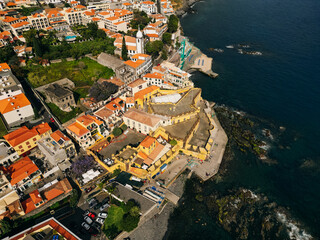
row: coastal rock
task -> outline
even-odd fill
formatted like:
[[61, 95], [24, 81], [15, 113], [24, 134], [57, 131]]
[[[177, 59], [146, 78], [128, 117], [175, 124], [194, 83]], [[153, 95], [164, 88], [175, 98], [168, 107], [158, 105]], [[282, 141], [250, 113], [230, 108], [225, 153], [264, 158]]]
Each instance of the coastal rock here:
[[176, 15], [180, 17], [181, 16], [188, 12], [192, 12], [193, 11], [191, 7], [196, 3], [200, 1], [201, 0], [183, 0], [183, 4], [181, 8], [180, 8], [175, 11]]

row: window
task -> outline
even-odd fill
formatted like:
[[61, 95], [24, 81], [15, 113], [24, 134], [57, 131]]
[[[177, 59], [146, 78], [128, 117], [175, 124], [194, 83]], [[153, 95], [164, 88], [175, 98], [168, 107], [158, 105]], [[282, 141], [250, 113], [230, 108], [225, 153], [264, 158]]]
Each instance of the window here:
[[34, 143], [36, 140], [36, 138], [33, 138]]
[[19, 149], [22, 149], [22, 146], [20, 144]]
[[28, 145], [30, 145], [30, 142], [28, 141], [25, 143]]

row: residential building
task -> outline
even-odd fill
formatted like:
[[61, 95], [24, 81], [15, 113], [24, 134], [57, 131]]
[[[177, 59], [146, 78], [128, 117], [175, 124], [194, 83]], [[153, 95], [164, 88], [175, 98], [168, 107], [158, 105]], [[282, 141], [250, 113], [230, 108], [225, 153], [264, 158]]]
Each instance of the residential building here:
[[2, 137], [4, 137], [4, 138], [9, 144], [20, 156], [23, 155], [27, 155], [31, 150], [37, 146], [37, 142], [43, 137], [50, 135], [52, 131], [48, 123], [43, 123], [36, 126], [31, 129], [29, 129], [25, 126], [22, 127]]
[[97, 140], [98, 140], [108, 135], [108, 133], [105, 128], [104, 123], [98, 119], [94, 116], [88, 115], [82, 115], [76, 119], [76, 121], [67, 127], [67, 131], [78, 143], [82, 148], [86, 148], [94, 144], [96, 139]]
[[71, 166], [70, 159], [76, 156], [76, 150], [74, 145], [72, 141], [60, 131], [58, 130], [52, 133], [48, 137], [40, 139], [38, 142], [38, 146], [42, 153], [46, 156], [46, 160], [48, 160], [52, 166], [58, 166], [63, 172]]
[[1, 64], [0, 66], [0, 100], [6, 99], [23, 93], [23, 89], [21, 84], [18, 80], [12, 73], [10, 70], [5, 70], [1, 71]]
[[163, 35], [167, 30], [168, 29], [167, 24], [162, 21], [158, 21], [154, 23], [149, 23], [143, 30], [144, 34], [149, 37], [150, 41], [161, 40]]
[[160, 117], [152, 114], [150, 114], [134, 108], [130, 108], [123, 116], [123, 120], [126, 125], [130, 128], [140, 132], [144, 134], [148, 134], [151, 132], [155, 131], [159, 126], [163, 125], [168, 124], [168, 119], [164, 117]]
[[149, 1], [143, 1], [145, 2], [141, 2], [140, 5], [140, 10], [143, 11], [148, 14], [148, 15], [153, 14], [157, 12], [157, 8], [155, 2]]
[[156, 94], [157, 94], [160, 89], [158, 86], [156, 86], [152, 85], [134, 94], [135, 106], [142, 109], [145, 103], [151, 100], [152, 97]]
[[45, 10], [47, 15], [47, 17], [51, 27], [55, 30], [60, 31], [64, 30], [69, 29], [69, 27], [68, 23], [65, 18], [65, 15], [62, 9], [60, 8], [51, 8]]
[[71, 185], [68, 180], [65, 178], [64, 179], [48, 187], [47, 187], [40, 192], [39, 191], [38, 189], [33, 191], [34, 192], [29, 193], [29, 198], [28, 198], [24, 201], [21, 203], [26, 214], [31, 212], [54, 199], [55, 199], [60, 196], [65, 196], [72, 191], [72, 189]]
[[128, 89], [132, 96], [136, 95], [134, 94], [142, 90], [143, 89], [147, 88], [148, 84], [149, 83], [145, 81], [139, 78], [139, 79], [136, 80], [129, 84], [127, 85]]
[[41, 174], [42, 174], [40, 170], [28, 156], [27, 156], [23, 158], [10, 165], [5, 171], [10, 182], [14, 189], [19, 189], [20, 191], [24, 191], [35, 183], [39, 182], [41, 178]]
[[1, 220], [6, 217], [11, 219], [19, 217], [25, 215], [25, 213], [20, 202], [20, 198], [19, 196], [13, 188], [3, 171], [0, 171], [0, 220]]
[[20, 37], [23, 33], [23, 32], [27, 31], [31, 29], [31, 26], [29, 22], [27, 21], [22, 21], [20, 22], [16, 22], [18, 23], [11, 24], [11, 30], [13, 34], [17, 37]]
[[34, 239], [52, 239], [58, 235], [60, 240], [60, 238], [61, 238], [69, 240], [81, 240], [81, 238], [76, 235], [66, 227], [57, 220], [56, 219], [52, 217], [43, 221], [16, 234], [6, 238], [6, 240], [13, 240]]
[[173, 86], [173, 84], [164, 80], [164, 76], [166, 75], [156, 72], [154, 73], [148, 73], [143, 76], [143, 80], [147, 81], [149, 86], [152, 85], [154, 85], [164, 89], [175, 89], [178, 87]]
[[8, 166], [17, 160], [19, 157], [18, 153], [7, 143], [5, 142], [0, 142], [0, 164], [6, 167]]
[[[129, 56], [135, 55], [137, 52], [137, 42], [135, 37], [128, 36], [124, 36], [125, 40], [125, 42], [127, 50]], [[118, 48], [115, 51], [116, 54], [121, 55], [123, 40], [123, 36], [116, 38], [116, 40], [114, 42], [114, 46]]]
[[168, 18], [165, 16], [161, 14], [153, 14], [149, 16], [153, 19], [154, 19], [154, 22], [163, 21], [161, 22], [166, 23], [168, 22]]
[[6, 45], [12, 41], [13, 40], [12, 35], [10, 31], [2, 31], [4, 32], [0, 32], [0, 47], [2, 47]]
[[121, 114], [119, 113], [124, 113], [125, 109], [125, 102], [124, 100], [120, 98], [117, 98], [113, 100], [105, 105], [105, 108], [111, 111], [117, 115]]
[[125, 84], [122, 80], [116, 77], [112, 77], [109, 79], [105, 79], [101, 78], [97, 81], [100, 83], [104, 82], [108, 82], [113, 84], [117, 86], [118, 87], [118, 91], [120, 91], [124, 89], [126, 85]]
[[11, 71], [11, 69], [7, 63], [0, 63], [0, 72], [6, 72]]
[[66, 110], [71, 110], [71, 107], [75, 107], [76, 105], [73, 94], [73, 92], [69, 89], [60, 85], [57, 83], [52, 83], [54, 84], [50, 84], [44, 91], [45, 94], [47, 98], [46, 100], [53, 103], [59, 107], [61, 109], [65, 111]]
[[33, 109], [31, 104], [27, 98], [24, 94], [25, 93], [20, 93], [20, 94], [1, 100], [0, 101], [0, 114], [1, 112], [3, 118], [6, 122], [9, 127], [15, 126], [26, 121], [30, 120], [34, 118], [34, 114]]
[[28, 47], [25, 45], [18, 45], [20, 46], [16, 46], [15, 45], [14, 50], [16, 53], [18, 57], [26, 57], [27, 55], [31, 58], [33, 57], [32, 54], [33, 54], [32, 49], [32, 47]]
[[64, 17], [68, 24], [71, 25], [79, 25], [83, 24], [83, 10], [84, 10], [87, 8], [82, 5], [77, 5], [76, 7], [72, 8], [70, 8], [64, 9]]
[[43, 29], [45, 29], [50, 26], [49, 23], [47, 16], [43, 13], [36, 13], [28, 17], [28, 20], [32, 26], [34, 28], [38, 30]]
[[128, 66], [132, 68], [135, 72], [136, 76], [139, 76], [143, 74], [149, 70], [152, 66], [152, 59], [150, 55], [144, 54], [136, 54], [132, 56], [131, 55], [131, 60], [125, 61], [124, 63]]
[[177, 67], [172, 63], [166, 61], [161, 64], [162, 69], [163, 68], [166, 69], [165, 80], [166, 80], [180, 87], [183, 87], [192, 86], [192, 82], [189, 81], [191, 74], [188, 73], [184, 71]]

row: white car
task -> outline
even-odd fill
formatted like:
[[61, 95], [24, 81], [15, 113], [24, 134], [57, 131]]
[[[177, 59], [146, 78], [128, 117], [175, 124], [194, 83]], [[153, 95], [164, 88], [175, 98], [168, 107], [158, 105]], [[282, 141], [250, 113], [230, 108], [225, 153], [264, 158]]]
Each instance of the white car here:
[[96, 221], [97, 222], [101, 224], [102, 226], [104, 223], [105, 219], [101, 218], [97, 218]]
[[109, 207], [110, 205], [107, 203], [104, 204], [100, 207], [100, 211], [103, 211], [104, 209]]
[[86, 216], [85, 218], [84, 216], [84, 220], [90, 225], [93, 221], [90, 217]]
[[107, 218], [108, 214], [106, 213], [99, 213], [98, 216], [100, 218]]
[[84, 221], [81, 225], [84, 229], [88, 231], [90, 228], [90, 226], [85, 222]]

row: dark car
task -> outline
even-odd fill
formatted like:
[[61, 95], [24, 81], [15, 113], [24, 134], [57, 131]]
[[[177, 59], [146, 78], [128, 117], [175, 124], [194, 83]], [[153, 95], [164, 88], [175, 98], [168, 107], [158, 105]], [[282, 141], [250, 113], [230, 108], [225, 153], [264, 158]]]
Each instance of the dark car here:
[[98, 210], [102, 205], [102, 203], [100, 202], [96, 202], [98, 203], [94, 206], [94, 210]]
[[87, 193], [91, 192], [94, 188], [92, 187], [88, 187], [90, 188], [86, 188], [85, 191]]
[[106, 198], [102, 200], [102, 205], [107, 204], [105, 203], [109, 203], [110, 199], [111, 198], [107, 197]]
[[88, 201], [89, 205], [89, 208], [91, 208], [95, 207], [98, 203], [99, 202], [95, 199], [97, 198], [93, 198]]

